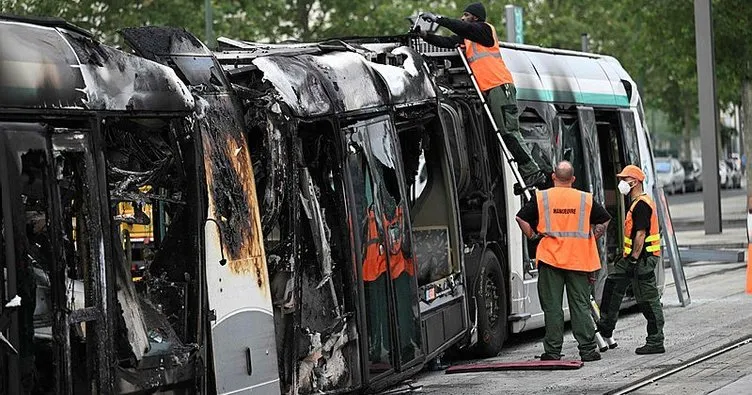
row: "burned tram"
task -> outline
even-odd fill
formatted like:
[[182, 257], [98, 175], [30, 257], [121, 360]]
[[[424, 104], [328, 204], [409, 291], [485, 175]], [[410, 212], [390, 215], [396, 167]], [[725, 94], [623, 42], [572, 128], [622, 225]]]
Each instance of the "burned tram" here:
[[[512, 216], [521, 206], [510, 167], [485, 119], [456, 52], [428, 46], [408, 36], [366, 38], [277, 45], [222, 39], [215, 53], [183, 29], [146, 27], [121, 30], [128, 53], [96, 43], [89, 34], [60, 20], [33, 20], [0, 17], [0, 229], [0, 371], [0, 393], [341, 393], [378, 391], [411, 376], [449, 348], [482, 357], [499, 354], [508, 334], [544, 326], [536, 289], [535, 244], [525, 241]], [[521, 131], [543, 170], [566, 158], [577, 168], [577, 188], [592, 192], [615, 218], [599, 248], [603, 266], [621, 253], [621, 227], [626, 202], [616, 190], [616, 174], [625, 164], [637, 164], [647, 173], [646, 189], [655, 196], [653, 162], [639, 94], [633, 81], [614, 58], [509, 44], [501, 50], [517, 84]]]
[[[99, 44], [88, 33], [57, 19], [0, 18], [0, 227], [2, 238], [0, 249], [0, 393], [133, 393], [137, 392], [210, 393], [253, 387], [262, 392], [279, 391], [270, 290], [250, 155], [242, 128], [242, 118], [222, 74], [203, 45], [187, 34], [153, 38], [152, 51], [162, 51], [157, 45], [192, 48], [191, 66], [202, 53], [208, 54], [200, 68], [176, 72], [158, 63]], [[135, 255], [128, 229], [132, 224], [153, 228], [153, 240]], [[188, 63], [178, 55], [170, 60], [177, 65]]]

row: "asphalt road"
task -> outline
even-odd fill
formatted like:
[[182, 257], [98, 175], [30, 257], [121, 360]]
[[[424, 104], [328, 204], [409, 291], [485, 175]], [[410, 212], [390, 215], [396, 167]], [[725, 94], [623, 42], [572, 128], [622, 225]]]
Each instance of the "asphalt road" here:
[[[442, 372], [424, 372], [417, 377], [412, 385], [420, 387], [422, 393], [435, 394], [511, 394], [570, 393], [601, 394], [620, 388], [671, 368], [697, 356], [705, 354], [734, 339], [749, 335], [752, 324], [752, 311], [749, 307], [752, 297], [743, 293], [745, 270], [744, 263], [711, 264], [707, 263], [696, 263], [685, 267], [693, 303], [686, 307], [679, 306], [674, 286], [670, 283], [665, 287], [663, 299], [665, 317], [666, 354], [641, 356], [634, 354], [634, 348], [643, 344], [645, 335], [645, 319], [632, 309], [624, 310], [614, 335], [620, 347], [603, 353], [602, 361], [590, 362], [578, 370], [544, 371], [506, 371], [456, 374], [447, 375]], [[674, 393], [704, 393], [726, 386], [750, 374], [749, 363], [708, 364], [717, 374], [703, 374], [695, 378], [684, 375], [680, 389], [672, 388]], [[525, 334], [512, 336], [500, 356], [482, 361], [489, 362], [531, 361], [542, 352], [542, 331], [534, 331]], [[565, 359], [578, 359], [576, 343], [569, 331], [565, 336], [563, 352]], [[453, 363], [471, 363], [479, 361], [461, 361]], [[667, 281], [672, 282], [669, 269]]]

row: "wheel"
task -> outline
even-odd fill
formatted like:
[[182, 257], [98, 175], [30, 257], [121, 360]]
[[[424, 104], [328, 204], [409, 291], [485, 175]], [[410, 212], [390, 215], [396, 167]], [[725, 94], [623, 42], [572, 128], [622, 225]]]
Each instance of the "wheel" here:
[[503, 272], [497, 256], [490, 250], [486, 250], [481, 262], [480, 273], [475, 288], [475, 295], [477, 303], [478, 329], [478, 342], [473, 348], [473, 352], [477, 357], [484, 358], [498, 356], [507, 337], [508, 325], [508, 313], [506, 286]]

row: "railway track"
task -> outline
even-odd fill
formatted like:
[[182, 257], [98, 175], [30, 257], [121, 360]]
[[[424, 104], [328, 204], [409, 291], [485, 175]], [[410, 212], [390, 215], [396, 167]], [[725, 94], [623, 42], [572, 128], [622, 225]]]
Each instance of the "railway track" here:
[[687, 369], [713, 360], [713, 359], [748, 345], [752, 343], [752, 334], [735, 340], [710, 351], [701, 354], [677, 366], [669, 368], [651, 375], [615, 390], [605, 393], [608, 395], [618, 395], [629, 394], [652, 384], [660, 384], [661, 380], [665, 380]]

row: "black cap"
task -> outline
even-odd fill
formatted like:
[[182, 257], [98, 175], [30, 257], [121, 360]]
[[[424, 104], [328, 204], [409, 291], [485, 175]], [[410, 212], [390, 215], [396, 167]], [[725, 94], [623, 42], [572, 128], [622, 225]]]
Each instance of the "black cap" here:
[[486, 11], [482, 3], [478, 2], [477, 2], [469, 4], [465, 9], [464, 12], [467, 12], [477, 17], [480, 21], [485, 21], [486, 17]]

